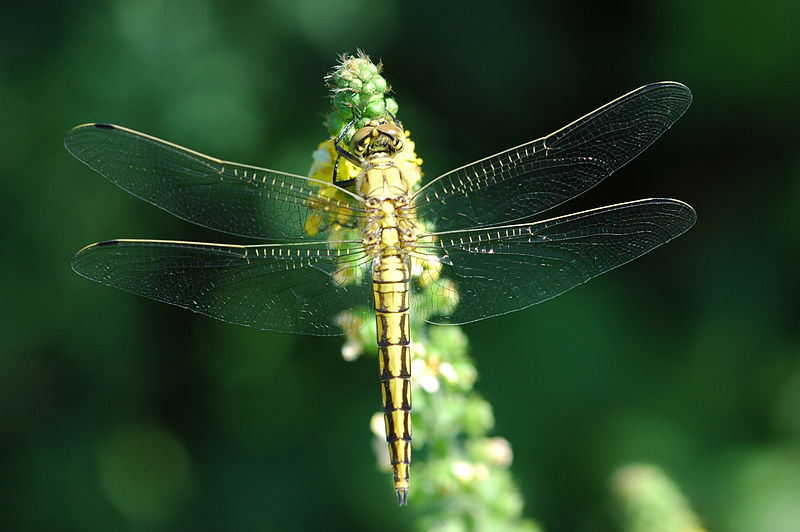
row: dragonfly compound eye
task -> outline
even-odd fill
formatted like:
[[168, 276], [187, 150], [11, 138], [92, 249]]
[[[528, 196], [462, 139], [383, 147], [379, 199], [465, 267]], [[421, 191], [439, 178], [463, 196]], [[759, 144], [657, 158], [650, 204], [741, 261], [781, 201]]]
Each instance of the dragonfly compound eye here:
[[403, 132], [400, 128], [393, 124], [387, 123], [386, 122], [376, 126], [380, 133], [393, 138], [403, 137]]
[[389, 146], [395, 151], [400, 151], [403, 147], [403, 143], [404, 135], [402, 130], [393, 124], [387, 123], [382, 123], [374, 129], [381, 135], [387, 138], [389, 142]]
[[361, 155], [366, 152], [367, 148], [375, 134], [376, 128], [368, 125], [361, 128], [354, 133], [351, 140], [355, 154]]

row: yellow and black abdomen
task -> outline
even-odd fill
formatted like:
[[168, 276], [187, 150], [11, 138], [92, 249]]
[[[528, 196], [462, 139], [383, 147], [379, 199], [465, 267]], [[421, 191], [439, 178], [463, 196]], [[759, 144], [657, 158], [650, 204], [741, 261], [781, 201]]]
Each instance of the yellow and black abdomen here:
[[401, 506], [406, 504], [409, 484], [409, 470], [411, 447], [411, 361], [408, 304], [409, 298], [409, 269], [400, 254], [387, 254], [377, 259], [373, 272], [373, 296], [376, 313], [377, 339], [379, 354], [381, 386], [387, 444], [394, 475], [394, 486]]

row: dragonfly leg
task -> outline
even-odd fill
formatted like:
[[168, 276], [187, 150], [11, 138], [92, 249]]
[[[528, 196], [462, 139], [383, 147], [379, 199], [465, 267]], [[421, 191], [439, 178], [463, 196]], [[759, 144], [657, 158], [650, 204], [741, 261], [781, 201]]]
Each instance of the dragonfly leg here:
[[402, 124], [397, 118], [394, 114], [387, 110], [386, 112], [388, 115], [392, 120], [396, 126], [398, 126], [402, 131], [403, 127]]
[[342, 145], [343, 141], [346, 134], [353, 126], [357, 118], [354, 116], [352, 120], [344, 127], [334, 144], [338, 155], [335, 162], [333, 172], [333, 183], [340, 186], [349, 186], [355, 184], [355, 179], [339, 180], [338, 175], [339, 177], [338, 171], [341, 157], [345, 157], [349, 161], [357, 166], [361, 166], [361, 161], [354, 155], [347, 150]]

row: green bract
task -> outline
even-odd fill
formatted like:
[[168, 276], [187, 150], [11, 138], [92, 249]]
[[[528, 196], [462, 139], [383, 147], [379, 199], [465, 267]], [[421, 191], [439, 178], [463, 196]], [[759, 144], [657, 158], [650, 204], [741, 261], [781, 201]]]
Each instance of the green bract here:
[[326, 78], [331, 94], [333, 111], [325, 120], [325, 125], [332, 136], [338, 137], [351, 121], [356, 119], [345, 137], [349, 140], [352, 133], [371, 120], [390, 118], [388, 115], [396, 116], [398, 108], [396, 101], [386, 95], [391, 90], [385, 79], [380, 74], [382, 65], [373, 63], [365, 53], [360, 52], [352, 56], [342, 56], [339, 63]]

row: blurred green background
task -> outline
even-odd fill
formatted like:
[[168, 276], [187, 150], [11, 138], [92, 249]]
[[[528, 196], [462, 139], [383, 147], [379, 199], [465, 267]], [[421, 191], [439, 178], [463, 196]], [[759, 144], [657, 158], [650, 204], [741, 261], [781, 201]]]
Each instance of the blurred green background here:
[[651, 196], [683, 198], [698, 210], [699, 222], [688, 234], [633, 263], [538, 307], [465, 327], [482, 377], [477, 388], [494, 404], [499, 433], [512, 441], [515, 453], [513, 472], [526, 497], [526, 513], [552, 531], [614, 531], [608, 477], [619, 465], [637, 460], [658, 463], [680, 485], [711, 531], [790, 532], [800, 530], [800, 348], [797, 267], [800, 256], [800, 97], [800, 2], [622, 2], [612, 9], [600, 3], [519, 2], [119, 0], [6, 3], [0, 20], [0, 114], [2, 118], [2, 319], [0, 323], [0, 530], [350, 530], [407, 530], [413, 513], [396, 507], [388, 476], [376, 471], [368, 423], [379, 402], [374, 359], [345, 363], [339, 355], [341, 340], [268, 333], [232, 326], [87, 281], [69, 270], [71, 254], [87, 243], [118, 237], [236, 240], [191, 226], [125, 193], [69, 156], [61, 141], [68, 128], [87, 121], [115, 122], [227, 159], [305, 174], [312, 151], [325, 134], [320, 121], [328, 106], [322, 78], [341, 52], [365, 51], [382, 61], [429, 176], [545, 134], [643, 83], [671, 78], [692, 88], [696, 99], [686, 115], [644, 155], [560, 213]]

